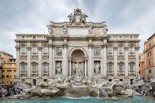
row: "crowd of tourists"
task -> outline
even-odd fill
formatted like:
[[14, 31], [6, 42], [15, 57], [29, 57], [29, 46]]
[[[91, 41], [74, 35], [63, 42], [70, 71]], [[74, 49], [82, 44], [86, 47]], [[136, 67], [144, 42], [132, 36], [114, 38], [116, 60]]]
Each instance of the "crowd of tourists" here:
[[13, 96], [21, 93], [22, 91], [23, 90], [19, 88], [14, 86], [15, 85], [0, 85], [0, 97]]
[[146, 86], [144, 85], [142, 86], [138, 86], [132, 89], [135, 89], [133, 90], [145, 96], [154, 96], [155, 98], [155, 86], [153, 85]]

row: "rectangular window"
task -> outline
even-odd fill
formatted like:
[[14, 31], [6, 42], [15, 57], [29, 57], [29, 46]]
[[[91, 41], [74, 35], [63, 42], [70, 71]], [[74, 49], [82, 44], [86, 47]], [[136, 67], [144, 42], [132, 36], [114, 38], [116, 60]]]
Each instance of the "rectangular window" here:
[[134, 53], [134, 48], [132, 46], [129, 50], [131, 55], [132, 54]]
[[7, 70], [7, 72], [12, 72], [12, 70]]
[[26, 47], [22, 47], [21, 49], [21, 53], [24, 54], [26, 54], [27, 50]]
[[48, 71], [48, 64], [44, 64], [43, 67], [43, 71]]
[[7, 78], [9, 78], [9, 75], [7, 75]]
[[32, 71], [37, 71], [37, 65], [36, 64], [32, 64]]
[[37, 53], [37, 47], [33, 47], [32, 49], [32, 53], [35, 54]]
[[150, 68], [149, 73], [152, 73], [152, 70]]
[[21, 69], [22, 71], [26, 71], [26, 64], [24, 63], [22, 64], [21, 65]]
[[149, 44], [149, 49], [151, 46], [151, 41]]
[[119, 54], [123, 54], [123, 48], [121, 46], [118, 50]]
[[112, 64], [108, 64], [108, 71], [111, 72], [112, 70]]
[[151, 64], [151, 61], [149, 59], [148, 63], [150, 67]]
[[123, 70], [123, 65], [119, 65], [119, 71], [122, 72]]
[[5, 78], [5, 75], [2, 75], [2, 78]]
[[151, 55], [151, 51], [148, 52], [148, 57], [152, 56]]
[[43, 49], [43, 53], [46, 54], [48, 54], [48, 47], [44, 47]]
[[112, 54], [112, 47], [108, 47], [107, 52], [110, 54]]
[[131, 64], [130, 67], [130, 71], [133, 71], [134, 67], [135, 66]]

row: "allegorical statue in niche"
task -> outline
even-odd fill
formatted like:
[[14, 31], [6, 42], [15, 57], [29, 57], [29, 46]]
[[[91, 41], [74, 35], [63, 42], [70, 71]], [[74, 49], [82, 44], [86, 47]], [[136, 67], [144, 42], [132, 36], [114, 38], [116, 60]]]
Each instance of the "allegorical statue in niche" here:
[[62, 55], [62, 51], [61, 47], [57, 48], [56, 49], [56, 54], [57, 56], [61, 56]]
[[56, 74], [61, 74], [62, 68], [61, 63], [58, 63], [56, 69]]
[[95, 74], [99, 74], [100, 70], [100, 66], [99, 62], [97, 62], [94, 69], [95, 73]]
[[81, 74], [81, 70], [79, 64], [76, 62], [74, 65], [75, 74], [76, 76], [80, 76]]

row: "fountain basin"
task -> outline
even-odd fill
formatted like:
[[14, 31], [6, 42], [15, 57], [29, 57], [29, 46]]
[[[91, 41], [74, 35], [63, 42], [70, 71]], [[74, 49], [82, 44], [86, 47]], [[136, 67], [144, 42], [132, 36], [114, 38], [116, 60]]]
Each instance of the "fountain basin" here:
[[70, 87], [66, 90], [66, 96], [68, 97], [79, 98], [84, 97], [88, 97], [89, 95], [89, 89], [90, 91], [89, 86], [86, 85], [79, 81], [75, 81], [77, 82], [72, 83]]
[[0, 103], [154, 103], [155, 101], [154, 99], [150, 97], [138, 96], [134, 96], [133, 98], [121, 100], [113, 101], [115, 100], [104, 100], [97, 98], [89, 98], [91, 97], [87, 98], [77, 98], [79, 99], [68, 98], [62, 97], [58, 98], [54, 98], [38, 99], [30, 99], [32, 100], [28, 99], [23, 100], [15, 99], [4, 99], [2, 100], [1, 98]]

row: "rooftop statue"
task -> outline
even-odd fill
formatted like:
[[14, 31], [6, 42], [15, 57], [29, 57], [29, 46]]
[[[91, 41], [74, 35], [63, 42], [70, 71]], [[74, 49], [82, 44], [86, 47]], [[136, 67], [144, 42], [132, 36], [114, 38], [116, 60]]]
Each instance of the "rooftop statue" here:
[[88, 17], [86, 14], [82, 13], [81, 9], [78, 9], [78, 8], [74, 10], [74, 14], [71, 13], [68, 17], [69, 17], [69, 20], [71, 24], [73, 24], [80, 25], [81, 23], [84, 24], [86, 23], [86, 17]]

